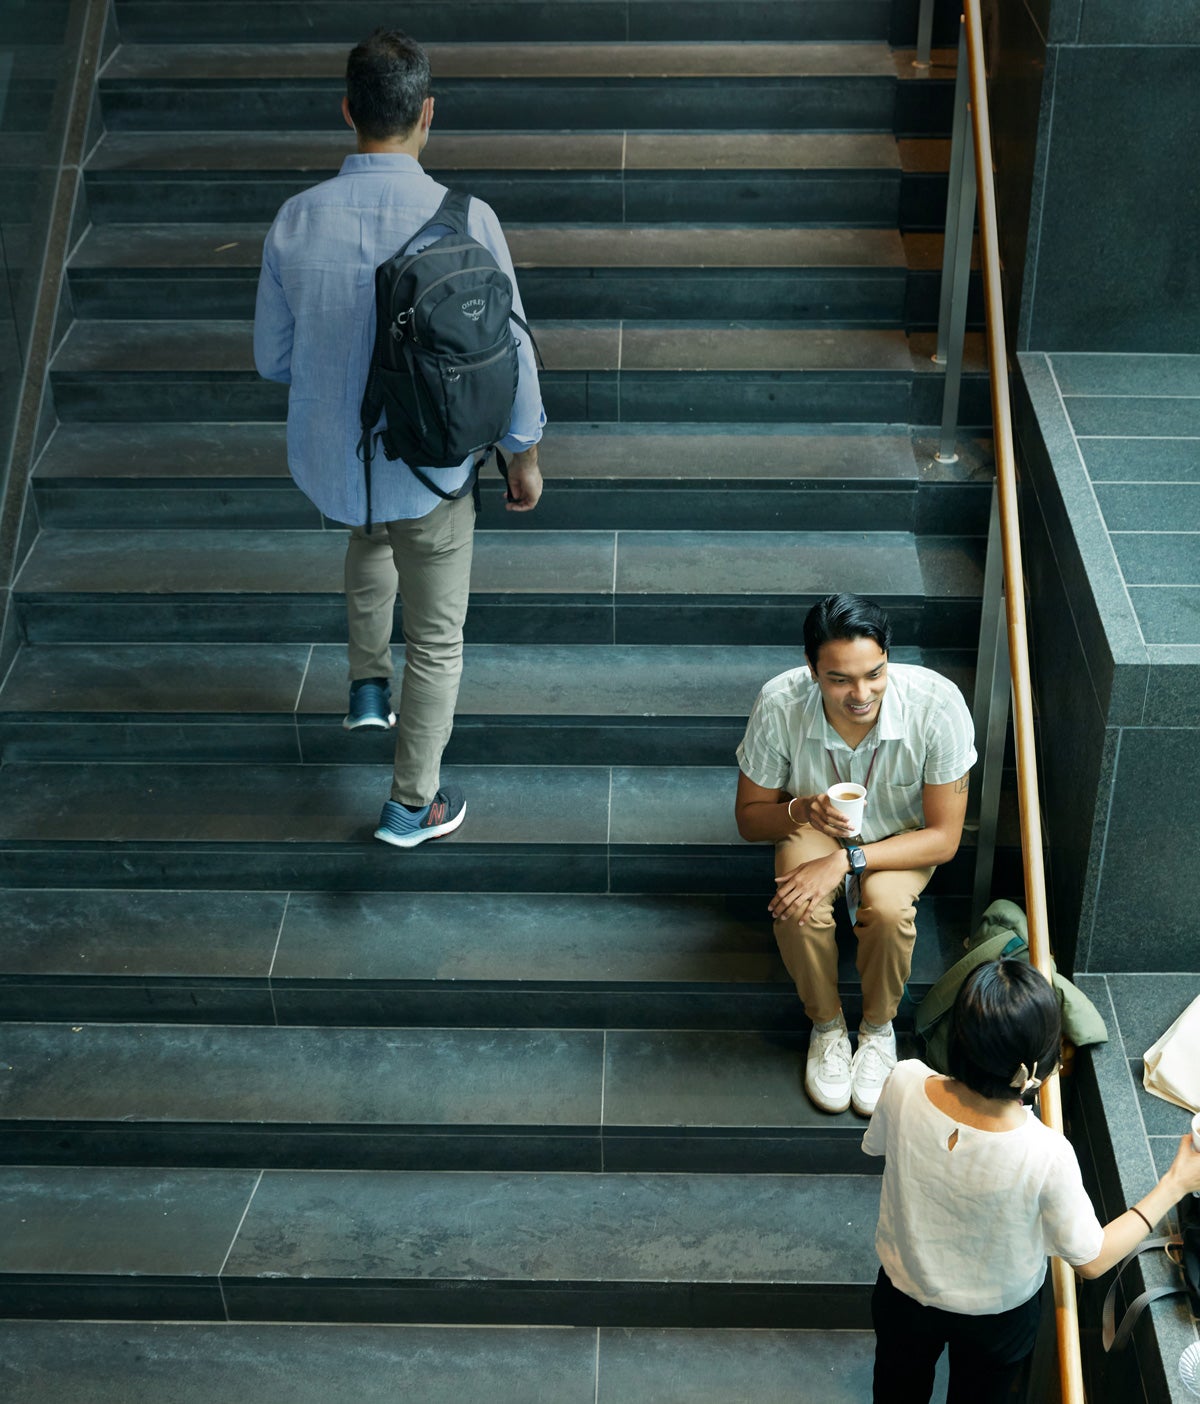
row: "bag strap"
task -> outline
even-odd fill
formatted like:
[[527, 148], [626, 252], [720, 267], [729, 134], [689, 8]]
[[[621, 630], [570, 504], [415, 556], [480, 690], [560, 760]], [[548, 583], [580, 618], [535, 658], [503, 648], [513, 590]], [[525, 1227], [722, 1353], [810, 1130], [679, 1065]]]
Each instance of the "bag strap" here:
[[1116, 1293], [1121, 1277], [1126, 1267], [1143, 1252], [1154, 1249], [1178, 1246], [1182, 1241], [1177, 1237], [1161, 1236], [1146, 1240], [1123, 1259], [1105, 1297], [1102, 1312], [1102, 1344], [1105, 1352], [1123, 1349], [1139, 1317], [1150, 1303], [1164, 1297], [1186, 1293], [1186, 1286], [1160, 1286], [1143, 1291], [1128, 1307], [1118, 1328], [1115, 1321]]
[[404, 244], [403, 248], [407, 250], [434, 227], [447, 227], [451, 232], [461, 235], [466, 235], [471, 196], [465, 192], [448, 188], [446, 193], [432, 217], [423, 224]]

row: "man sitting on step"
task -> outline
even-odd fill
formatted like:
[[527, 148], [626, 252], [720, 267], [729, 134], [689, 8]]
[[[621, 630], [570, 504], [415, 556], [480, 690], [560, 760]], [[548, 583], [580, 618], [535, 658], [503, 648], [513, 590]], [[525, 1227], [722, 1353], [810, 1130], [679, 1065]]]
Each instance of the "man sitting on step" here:
[[[466, 812], [461, 789], [440, 783], [440, 760], [450, 736], [462, 667], [463, 628], [469, 595], [475, 511], [472, 492], [475, 454], [440, 474], [443, 494], [432, 492], [404, 462], [379, 459], [369, 482], [357, 452], [362, 402], [375, 331], [375, 269], [409, 242], [438, 209], [447, 190], [423, 172], [418, 157], [428, 138], [434, 110], [428, 57], [420, 46], [401, 32], [379, 30], [349, 53], [342, 114], [357, 136], [357, 154], [346, 157], [337, 176], [291, 198], [281, 208], [266, 238], [255, 319], [255, 361], [261, 376], [288, 384], [288, 462], [293, 479], [326, 517], [352, 526], [345, 563], [350, 691], [346, 729], [387, 729], [397, 722], [390, 706], [393, 669], [390, 648], [395, 601], [399, 592], [406, 652], [398, 715], [393, 784], [374, 837], [405, 849], [458, 828]], [[518, 350], [518, 383], [508, 431], [498, 445], [510, 455], [507, 509], [522, 512], [536, 507], [542, 488], [537, 449], [545, 421], [532, 349], [524, 337]], [[470, 200], [467, 234], [484, 245], [513, 285], [513, 311], [523, 316], [510, 255], [496, 215], [483, 201]]]
[[[876, 602], [851, 594], [827, 596], [808, 613], [804, 627], [806, 665], [768, 681], [756, 702], [737, 753], [740, 768], [736, 804], [738, 832], [748, 841], [776, 843], [776, 892], [769, 905], [779, 949], [812, 1024], [804, 1087], [821, 1110], [870, 1115], [897, 1056], [892, 1024], [911, 968], [917, 902], [936, 865], [951, 860], [959, 847], [966, 808], [969, 770], [976, 760], [972, 720], [956, 685], [924, 667], [888, 663], [892, 626]], [[853, 1055], [839, 996], [834, 902], [845, 887], [854, 925], [864, 1008], [857, 1049]], [[830, 804], [829, 788], [841, 782], [866, 788], [866, 805], [860, 833]]]

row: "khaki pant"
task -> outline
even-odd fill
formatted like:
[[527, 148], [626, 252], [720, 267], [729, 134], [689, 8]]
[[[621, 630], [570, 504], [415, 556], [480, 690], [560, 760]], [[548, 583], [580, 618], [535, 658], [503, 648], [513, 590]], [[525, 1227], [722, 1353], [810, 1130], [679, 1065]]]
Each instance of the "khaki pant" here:
[[[888, 1023], [898, 1008], [911, 967], [917, 902], [934, 871], [933, 867], [907, 871], [866, 871], [861, 882], [861, 898], [855, 926], [857, 941], [857, 966], [862, 982], [864, 1019], [876, 1025]], [[841, 883], [811, 906], [803, 925], [790, 915], [775, 920], [774, 929], [780, 952], [811, 1021], [824, 1024], [840, 1011], [834, 905]], [[776, 845], [775, 868], [777, 875], [836, 851], [839, 843], [807, 825]]]
[[369, 534], [362, 527], [351, 530], [345, 563], [345, 591], [348, 615], [350, 680], [395, 676], [390, 647], [396, 597], [400, 596], [406, 660], [398, 704], [392, 800], [409, 805], [427, 805], [439, 788], [441, 755], [450, 737], [462, 668], [463, 630], [469, 595], [475, 508], [470, 494], [454, 501], [442, 501], [423, 518], [375, 524]]

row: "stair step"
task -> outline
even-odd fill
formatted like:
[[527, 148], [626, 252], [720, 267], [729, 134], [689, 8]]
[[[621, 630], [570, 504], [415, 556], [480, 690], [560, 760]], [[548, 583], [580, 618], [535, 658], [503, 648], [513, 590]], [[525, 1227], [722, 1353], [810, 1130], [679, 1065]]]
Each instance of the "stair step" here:
[[[490, 130], [508, 119], [523, 130], [610, 130], [615, 115], [632, 128], [670, 128], [727, 132], [740, 129], [912, 131], [917, 120], [930, 132], [948, 129], [952, 73], [941, 68], [918, 75], [911, 62], [882, 43], [781, 43], [467, 44], [433, 45], [430, 58], [438, 95], [438, 130]], [[123, 45], [105, 68], [98, 85], [106, 127], [112, 131], [321, 130], [337, 127], [344, 84], [345, 44], [203, 44]], [[919, 100], [899, 103], [901, 92], [920, 84]]]
[[[956, 465], [937, 464], [934, 444], [914, 440], [907, 427], [892, 425], [703, 425], [603, 424], [547, 427], [541, 456], [550, 487], [527, 525], [533, 529], [771, 530], [797, 512], [812, 529], [984, 533], [993, 473], [990, 441], [960, 438]], [[288, 477], [283, 423], [162, 423], [58, 424], [34, 472], [40, 524], [54, 528], [320, 528], [323, 520]], [[510, 526], [490, 468], [484, 473], [480, 527]]]
[[[882, 1166], [861, 1156], [864, 1122], [851, 1111], [832, 1117], [815, 1109], [801, 1089], [808, 1033], [666, 1029], [324, 1028], [233, 1027], [138, 1023], [0, 1025], [6, 1068], [0, 1104], [0, 1163], [336, 1169], [646, 1172], [877, 1173]], [[905, 1037], [900, 1056], [916, 1056], [916, 1040]]]
[[7, 1404], [46, 1404], [65, 1399], [101, 1404], [200, 1404], [253, 1399], [259, 1404], [393, 1404], [397, 1400], [455, 1404], [474, 1396], [484, 1380], [491, 1404], [624, 1404], [648, 1400], [714, 1404], [752, 1398], [759, 1404], [795, 1404], [798, 1380], [819, 1380], [821, 1404], [858, 1404], [870, 1394], [874, 1336], [870, 1331], [607, 1328], [487, 1328], [378, 1325], [172, 1324], [0, 1321], [0, 1354], [8, 1364]]
[[[802, 320], [914, 327], [936, 326], [943, 240], [936, 234], [899, 235], [895, 230], [654, 225], [554, 226], [517, 225], [505, 228], [527, 311], [533, 319], [578, 318], [653, 320], [671, 317]], [[216, 225], [210, 224], [93, 225], [71, 257], [69, 273], [74, 313], [84, 319], [169, 320], [179, 318], [252, 318], [266, 224]], [[972, 326], [981, 324], [977, 275], [970, 312]]]
[[[505, 230], [518, 269], [524, 306], [531, 319], [582, 318], [645, 320], [688, 317], [837, 322], [843, 325], [908, 326], [910, 316], [935, 324], [939, 269], [909, 271], [898, 232], [879, 229], [795, 229], [609, 225], [600, 227], [518, 227]], [[72, 300], [76, 317], [140, 320], [252, 318], [265, 226], [164, 225], [96, 225], [76, 250], [69, 269]]]
[[[405, 27], [428, 44], [454, 42], [467, 32], [478, 42], [611, 42], [691, 39], [700, 27], [710, 40], [830, 41], [841, 40], [867, 41], [888, 38], [893, 6], [890, 0], [860, 0], [851, 6], [839, 0], [702, 0], [684, 16], [675, 0], [574, 0], [568, 5], [548, 5], [538, 0], [414, 0], [404, 11]], [[201, 42], [294, 41], [297, 29], [296, 9], [290, 0], [256, 0], [251, 6], [236, 0], [208, 0], [200, 11], [182, 0], [120, 0], [117, 10], [121, 34], [128, 42], [176, 42], [189, 37]], [[379, 24], [379, 9], [367, 0], [308, 0], [304, 8], [304, 29], [311, 41], [352, 45]]]
[[[900, 330], [854, 330], [743, 324], [550, 323], [536, 327], [546, 367], [540, 378], [548, 415], [557, 421], [786, 422], [862, 422], [932, 424], [940, 421], [943, 375], [931, 359], [937, 338], [930, 332], [907, 337]], [[238, 320], [148, 322], [92, 321], [74, 323], [54, 357], [51, 374], [59, 417], [76, 422], [284, 419], [287, 387], [259, 379], [253, 365], [251, 324]], [[990, 417], [985, 347], [979, 334], [968, 335], [960, 415], [964, 425], [986, 424]]]
[[[802, 1011], [774, 946], [762, 885], [745, 897], [664, 894], [404, 893], [0, 889], [0, 915], [7, 935], [0, 972], [0, 1017], [23, 1020], [152, 1020], [159, 1023], [566, 1028], [654, 1028], [792, 1030], [803, 1027]], [[967, 898], [934, 894], [922, 898], [909, 992], [915, 1002], [959, 955], [968, 919]], [[852, 935], [841, 932], [839, 982], [849, 1019], [857, 1018], [861, 1006]]]
[[[213, 887], [414, 891], [448, 889], [466, 882], [487, 891], [763, 893], [771, 882], [770, 852], [739, 839], [732, 818], [733, 767], [447, 767], [442, 775], [468, 792], [468, 820], [460, 830], [433, 844], [403, 853], [371, 839], [379, 805], [390, 787], [391, 767], [327, 765], [109, 763], [10, 764], [0, 768], [0, 887], [55, 886], [66, 867], [81, 886]], [[935, 891], [962, 893], [970, 864], [966, 850], [935, 874]]]
[[877, 1261], [871, 1247], [878, 1210], [878, 1180], [872, 1175], [725, 1175], [237, 1170], [35, 1167], [0, 1169], [0, 1311], [4, 1316], [233, 1321], [419, 1321], [423, 1323], [775, 1327], [866, 1328]]
[[[0, 746], [5, 761], [126, 760], [252, 760], [383, 764], [390, 758], [394, 737], [384, 732], [345, 734], [340, 724], [346, 705], [346, 651], [337, 645], [185, 645], [50, 645], [26, 648], [18, 655], [0, 692]], [[722, 764], [730, 761], [758, 691], [766, 680], [798, 664], [796, 648], [616, 645], [468, 644], [448, 764], [535, 764], [544, 759], [546, 727], [555, 727], [555, 757], [560, 764]], [[968, 695], [974, 682], [969, 653], [933, 653], [901, 648], [892, 653], [894, 661], [925, 663], [953, 676]]]
[[[796, 637], [803, 611], [835, 588], [870, 594], [889, 609], [898, 646], [967, 647], [977, 626], [981, 580], [981, 544], [978, 540], [887, 532], [522, 532], [518, 529], [476, 533], [467, 638], [470, 643], [775, 644], [781, 637]], [[343, 587], [344, 534], [340, 531], [163, 531], [43, 531], [14, 584], [27, 642], [341, 642], [346, 632]]]
[[[435, 135], [426, 151], [427, 169], [439, 181], [463, 186], [492, 205], [504, 223], [711, 223], [717, 209], [733, 224], [847, 224], [934, 230], [944, 223], [949, 142], [942, 139], [897, 139], [886, 133], [744, 133], [632, 132], [523, 134], [489, 132]], [[89, 210], [94, 223], [270, 221], [286, 198], [336, 173], [352, 148], [348, 133], [259, 133], [253, 143], [233, 142], [223, 133], [107, 133], [90, 154], [85, 173]]]

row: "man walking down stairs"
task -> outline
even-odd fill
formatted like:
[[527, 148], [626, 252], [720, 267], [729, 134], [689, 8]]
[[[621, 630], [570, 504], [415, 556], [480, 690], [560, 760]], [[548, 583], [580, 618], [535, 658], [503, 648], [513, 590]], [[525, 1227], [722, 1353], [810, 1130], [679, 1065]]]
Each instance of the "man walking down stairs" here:
[[[422, 172], [417, 160], [428, 139], [434, 109], [427, 54], [407, 35], [379, 30], [350, 51], [342, 112], [356, 136], [358, 154], [347, 158], [337, 178], [291, 198], [268, 233], [255, 313], [255, 360], [261, 375], [289, 386], [288, 458], [291, 475], [326, 518], [352, 525], [345, 566], [350, 662], [350, 694], [346, 730], [397, 728], [393, 781], [374, 837], [402, 849], [454, 832], [465, 819], [466, 803], [460, 787], [440, 785], [440, 759], [450, 735], [462, 668], [463, 627], [469, 596], [479, 449], [443, 472], [398, 460], [373, 478], [357, 416], [368, 381], [376, 268], [401, 251], [416, 255], [415, 236], [439, 214], [446, 191]], [[508, 510], [532, 511], [542, 493], [537, 448], [545, 421], [529, 337], [518, 346], [515, 399], [500, 448], [513, 456], [506, 474]], [[467, 217], [505, 277], [516, 283], [508, 248], [492, 210], [474, 201]], [[397, 593], [404, 613], [405, 663], [398, 718], [391, 713], [391, 632]], [[475, 325], [486, 308], [476, 298], [463, 312]], [[375, 424], [362, 426], [369, 441], [377, 438]], [[524, 311], [514, 285], [516, 316]]]
[[[0, 1368], [5, 1404], [454, 1401], [479, 1393], [513, 1404], [859, 1404], [869, 1389], [878, 1164], [861, 1153], [862, 1119], [813, 1109], [801, 1085], [809, 1029], [770, 934], [771, 853], [739, 838], [729, 804], [735, 751], [759, 688], [800, 661], [805, 613], [835, 590], [878, 599], [895, 629], [890, 658], [971, 684], [989, 496], [986, 382], [977, 335], [968, 338], [959, 463], [935, 464], [927, 443], [941, 403], [933, 352], [953, 72], [914, 69], [915, 9], [907, 0], [415, 0], [394, 17], [361, 0], [114, 0], [98, 71], [34, 494], [38, 528], [12, 592], [22, 645], [0, 692]], [[505, 512], [499, 479], [486, 481], [474, 532], [457, 713], [437, 783], [470, 798], [462, 829], [403, 853], [371, 837], [396, 759], [382, 687], [371, 726], [346, 731], [345, 527], [367, 517], [304, 497], [287, 471], [288, 391], [256, 373], [252, 327], [264, 240], [281, 207], [365, 159], [339, 114], [347, 50], [380, 23], [401, 23], [429, 51], [437, 105], [421, 167], [496, 212], [542, 356], [551, 486], [532, 513]], [[911, 1052], [911, 1010], [966, 934], [970, 839], [929, 881], [897, 1040]], [[836, 992], [852, 1028], [864, 1011], [849, 932], [841, 933]], [[540, 428], [535, 405], [520, 408], [519, 450]], [[381, 233], [355, 269], [395, 252]], [[388, 678], [384, 662], [359, 660], [355, 678]]]

